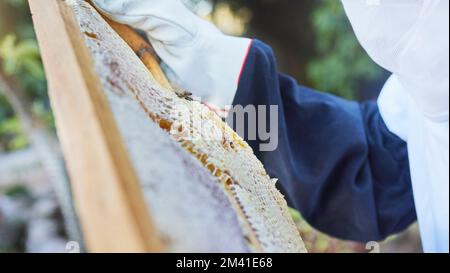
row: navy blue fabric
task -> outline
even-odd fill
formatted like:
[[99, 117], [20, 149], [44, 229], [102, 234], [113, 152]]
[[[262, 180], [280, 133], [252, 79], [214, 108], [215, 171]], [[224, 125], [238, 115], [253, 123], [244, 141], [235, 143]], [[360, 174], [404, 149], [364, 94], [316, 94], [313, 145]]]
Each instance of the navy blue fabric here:
[[402, 231], [416, 220], [406, 143], [388, 130], [380, 115], [376, 102], [359, 103], [345, 100], [301, 86], [292, 78], [277, 72], [276, 62], [271, 48], [256, 39], [250, 50], [234, 101], [234, 105], [279, 105], [279, 146], [274, 152], [259, 152], [259, 141], [247, 140], [252, 147], [256, 155], [263, 163], [271, 176], [279, 179], [278, 187], [288, 200], [289, 205], [298, 209], [306, 220], [316, 228], [335, 237], [363, 242], [374, 240], [381, 240], [392, 234]]

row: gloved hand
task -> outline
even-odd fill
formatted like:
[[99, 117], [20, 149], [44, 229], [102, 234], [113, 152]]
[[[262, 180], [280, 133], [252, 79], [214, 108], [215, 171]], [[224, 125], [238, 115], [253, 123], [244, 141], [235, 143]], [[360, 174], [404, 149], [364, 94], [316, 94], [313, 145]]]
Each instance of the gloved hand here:
[[159, 56], [173, 71], [181, 82], [182, 87], [205, 101], [221, 106], [231, 105], [236, 91], [241, 70], [251, 43], [251, 39], [240, 38], [224, 35], [212, 24], [198, 17], [190, 11], [178, 0], [93, 0], [94, 5], [103, 13], [110, 18], [121, 23], [127, 24], [146, 32], [151, 43]]

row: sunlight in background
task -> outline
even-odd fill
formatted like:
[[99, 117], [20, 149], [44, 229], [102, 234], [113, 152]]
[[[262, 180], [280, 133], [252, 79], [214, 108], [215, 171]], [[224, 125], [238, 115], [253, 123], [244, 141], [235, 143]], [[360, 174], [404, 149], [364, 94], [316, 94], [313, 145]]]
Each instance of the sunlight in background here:
[[214, 6], [208, 1], [202, 0], [199, 1], [185, 0], [185, 4], [193, 11], [199, 16], [208, 20], [212, 22], [223, 32], [230, 35], [239, 36], [244, 34], [246, 30], [247, 24], [249, 22], [251, 15], [251, 11], [245, 8], [242, 8], [237, 11], [233, 11], [228, 3], [219, 3]]

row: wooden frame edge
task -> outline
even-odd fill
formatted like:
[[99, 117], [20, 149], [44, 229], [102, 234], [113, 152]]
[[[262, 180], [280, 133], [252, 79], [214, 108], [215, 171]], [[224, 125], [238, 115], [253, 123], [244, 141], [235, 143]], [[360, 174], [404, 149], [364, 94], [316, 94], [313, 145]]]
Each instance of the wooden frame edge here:
[[141, 191], [138, 179], [131, 162], [98, 78], [93, 69], [93, 63], [71, 9], [63, 0], [29, 0], [30, 7], [48, 81], [50, 98], [55, 116], [58, 132], [72, 184], [76, 208], [79, 215], [88, 251], [95, 252], [162, 252], [165, 248], [154, 226]]

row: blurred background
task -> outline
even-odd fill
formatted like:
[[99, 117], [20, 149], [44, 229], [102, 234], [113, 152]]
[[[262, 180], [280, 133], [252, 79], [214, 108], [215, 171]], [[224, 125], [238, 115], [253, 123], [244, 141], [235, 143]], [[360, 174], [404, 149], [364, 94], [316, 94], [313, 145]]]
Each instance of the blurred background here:
[[[48, 98], [46, 81], [28, 7], [27, 0], [0, 0], [0, 252], [67, 252], [66, 243], [71, 240], [81, 242], [81, 237], [72, 205], [69, 183], [55, 131], [54, 120]], [[351, 29], [340, 2], [336, 0], [185, 0], [186, 4], [199, 15], [212, 21], [226, 33], [257, 38], [272, 46], [277, 57], [280, 71], [294, 76], [302, 84], [352, 100], [375, 99], [389, 74], [372, 62], [359, 45]], [[292, 213], [310, 252], [368, 252], [365, 245], [333, 239], [313, 229], [293, 209]], [[421, 252], [417, 228], [413, 226], [407, 232], [390, 238], [381, 244], [381, 252]]]

